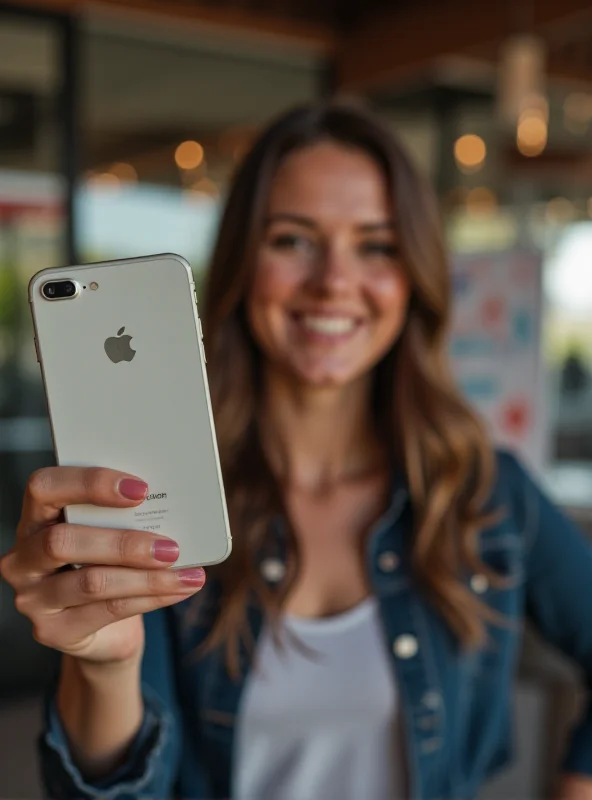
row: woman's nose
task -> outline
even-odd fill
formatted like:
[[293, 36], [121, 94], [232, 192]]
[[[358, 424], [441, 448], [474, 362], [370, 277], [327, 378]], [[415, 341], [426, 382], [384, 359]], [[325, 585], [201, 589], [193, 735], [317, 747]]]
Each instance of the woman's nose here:
[[327, 247], [318, 253], [317, 261], [311, 275], [311, 284], [327, 293], [338, 293], [351, 288], [354, 272], [349, 254], [339, 247]]

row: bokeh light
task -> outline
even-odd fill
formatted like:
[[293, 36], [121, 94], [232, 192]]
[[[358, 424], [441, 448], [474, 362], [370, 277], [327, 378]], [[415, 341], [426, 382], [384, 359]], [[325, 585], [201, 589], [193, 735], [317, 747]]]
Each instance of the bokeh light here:
[[175, 152], [175, 161], [178, 167], [183, 170], [192, 170], [198, 168], [203, 161], [204, 155], [204, 150], [201, 144], [195, 141], [185, 141], [178, 146]]
[[487, 150], [484, 140], [480, 136], [473, 134], [466, 134], [458, 138], [454, 146], [454, 156], [459, 169], [464, 172], [474, 172], [480, 169], [486, 160]]

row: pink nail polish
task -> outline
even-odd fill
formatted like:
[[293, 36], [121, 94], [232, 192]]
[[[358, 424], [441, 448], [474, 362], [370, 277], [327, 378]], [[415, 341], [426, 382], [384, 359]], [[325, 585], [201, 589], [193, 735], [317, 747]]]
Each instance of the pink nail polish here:
[[152, 554], [154, 559], [160, 562], [167, 563], [172, 563], [176, 561], [179, 556], [179, 547], [176, 542], [169, 540], [157, 540], [153, 543]]
[[120, 494], [127, 499], [137, 501], [145, 499], [148, 489], [148, 485], [142, 481], [134, 479], [125, 478], [120, 481], [118, 488]]
[[180, 570], [178, 574], [180, 582], [188, 586], [201, 586], [205, 581], [205, 571], [201, 568], [189, 568], [191, 569]]

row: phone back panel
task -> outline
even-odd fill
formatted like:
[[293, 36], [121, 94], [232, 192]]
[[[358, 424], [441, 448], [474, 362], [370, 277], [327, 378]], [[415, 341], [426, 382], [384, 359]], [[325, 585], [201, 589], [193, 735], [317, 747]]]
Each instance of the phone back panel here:
[[[168, 255], [43, 271], [32, 279], [29, 292], [57, 459], [60, 465], [102, 466], [129, 472], [149, 483], [148, 499], [135, 509], [104, 509], [91, 506], [70, 506], [65, 513], [71, 523], [117, 528], [141, 529], [161, 533], [179, 543], [181, 554], [176, 566], [215, 564], [230, 554], [231, 541], [209, 396], [193, 280], [189, 265], [179, 256]], [[46, 280], [68, 278], [78, 283], [81, 291], [75, 299], [47, 301], [40, 292]]]

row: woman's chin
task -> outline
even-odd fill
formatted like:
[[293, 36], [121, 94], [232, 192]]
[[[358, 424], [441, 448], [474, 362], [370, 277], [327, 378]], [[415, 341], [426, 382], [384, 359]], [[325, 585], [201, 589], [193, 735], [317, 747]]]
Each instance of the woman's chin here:
[[310, 364], [305, 365], [292, 366], [291, 371], [296, 382], [311, 389], [317, 388], [319, 389], [338, 388], [346, 386], [358, 377], [352, 368], [346, 365]]

